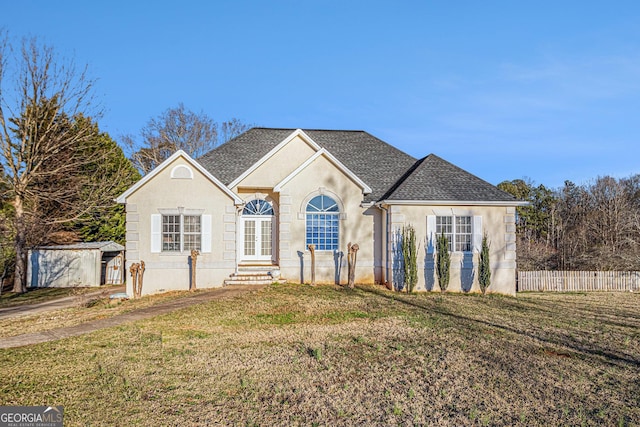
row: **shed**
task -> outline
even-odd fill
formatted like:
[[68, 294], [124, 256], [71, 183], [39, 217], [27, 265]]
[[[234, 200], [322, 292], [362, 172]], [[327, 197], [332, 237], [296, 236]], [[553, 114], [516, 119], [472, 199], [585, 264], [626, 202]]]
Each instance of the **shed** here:
[[112, 241], [104, 242], [91, 242], [39, 247], [30, 250], [28, 254], [27, 281], [29, 287], [79, 287], [100, 286], [106, 284], [119, 284], [124, 283], [124, 247]]

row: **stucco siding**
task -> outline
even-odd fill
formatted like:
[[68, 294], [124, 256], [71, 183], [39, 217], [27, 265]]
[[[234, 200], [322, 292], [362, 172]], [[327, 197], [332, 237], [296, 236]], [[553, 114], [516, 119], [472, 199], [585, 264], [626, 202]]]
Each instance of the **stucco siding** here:
[[[134, 232], [129, 233], [127, 243], [127, 294], [132, 295], [132, 285], [128, 270], [132, 263], [144, 260], [146, 268], [144, 275], [143, 294], [147, 294], [172, 290], [188, 290], [190, 285], [190, 269], [189, 260], [190, 254], [186, 251], [180, 253], [168, 252], [153, 253], [151, 247], [151, 216], [166, 212], [176, 211], [181, 208], [186, 212], [196, 212], [202, 216], [211, 215], [211, 253], [201, 253], [197, 260], [197, 287], [205, 288], [222, 286], [224, 279], [235, 271], [235, 227], [228, 228], [229, 223], [235, 226], [236, 210], [232, 198], [182, 158], [178, 158], [127, 198], [126, 208], [127, 214], [127, 229]], [[182, 173], [172, 179], [172, 172], [176, 166], [188, 167], [192, 173], [192, 178], [184, 178], [184, 169], [179, 169]]]
[[[415, 290], [422, 291], [440, 290], [435, 273], [435, 243], [428, 241], [427, 216], [462, 216], [481, 217], [482, 230], [473, 230], [474, 234], [487, 234], [490, 243], [491, 285], [487, 291], [515, 295], [516, 266], [515, 257], [515, 230], [514, 223], [515, 208], [500, 206], [419, 206], [395, 205], [389, 207], [389, 220], [388, 235], [389, 243], [387, 251], [390, 280], [401, 280], [401, 261], [393, 243], [395, 236], [404, 225], [411, 225], [415, 228], [418, 246], [418, 283]], [[470, 252], [451, 252], [451, 263], [449, 291], [479, 292], [478, 275], [478, 250]]]
[[282, 276], [292, 281], [309, 282], [311, 276], [310, 263], [310, 254], [306, 247], [306, 205], [311, 198], [322, 193], [336, 200], [341, 208], [339, 226], [339, 251], [316, 251], [316, 282], [321, 283], [347, 283], [347, 243], [358, 244], [360, 248], [357, 255], [356, 281], [360, 283], [371, 283], [375, 282], [374, 267], [374, 216], [369, 213], [365, 214], [365, 208], [361, 207], [363, 197], [362, 188], [327, 159], [321, 155], [282, 187], [281, 210], [286, 206], [292, 213], [281, 221], [281, 237], [280, 264]]
[[243, 179], [233, 190], [237, 193], [238, 187], [267, 188], [272, 188], [290, 174], [315, 153], [315, 149], [298, 136], [291, 140], [256, 169]]

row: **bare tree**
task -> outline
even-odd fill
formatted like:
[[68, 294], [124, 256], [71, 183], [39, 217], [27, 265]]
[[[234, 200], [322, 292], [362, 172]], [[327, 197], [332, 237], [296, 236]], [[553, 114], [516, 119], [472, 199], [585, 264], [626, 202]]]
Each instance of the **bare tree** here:
[[97, 127], [89, 117], [99, 115], [93, 94], [94, 81], [88, 77], [86, 67], [79, 69], [72, 60], [65, 60], [57, 57], [52, 47], [40, 44], [35, 38], [23, 40], [19, 48], [14, 50], [7, 35], [0, 38], [0, 145], [4, 173], [1, 177], [13, 210], [14, 249], [15, 253], [14, 292], [24, 292], [26, 288], [27, 247], [42, 243], [53, 226], [77, 219], [98, 205], [112, 203], [110, 190], [119, 180], [111, 173], [109, 181], [98, 179], [103, 173], [101, 168], [110, 154], [99, 150], [96, 145]]
[[131, 161], [145, 175], [152, 170], [178, 150], [183, 150], [192, 157], [196, 158], [203, 155], [219, 145], [238, 135], [251, 127], [234, 118], [220, 124], [211, 118], [203, 112], [196, 113], [186, 108], [181, 102], [177, 107], [167, 109], [156, 118], [150, 119], [145, 127], [141, 131], [142, 144], [140, 148], [132, 136], [123, 137], [124, 144], [133, 152]]

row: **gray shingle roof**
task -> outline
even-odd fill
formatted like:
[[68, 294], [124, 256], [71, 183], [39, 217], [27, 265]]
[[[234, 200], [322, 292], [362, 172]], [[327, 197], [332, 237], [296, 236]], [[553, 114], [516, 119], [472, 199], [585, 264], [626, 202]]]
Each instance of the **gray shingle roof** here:
[[[322, 130], [303, 130], [320, 146], [325, 148], [350, 170], [371, 187], [372, 193], [366, 196], [364, 202], [371, 202], [381, 200], [417, 200], [431, 201], [435, 200], [470, 201], [516, 201], [513, 197], [490, 184], [432, 154], [422, 159], [418, 160], [364, 131]], [[227, 186], [292, 133], [295, 129], [253, 128], [197, 159], [200, 164]]]
[[[362, 131], [322, 130], [303, 130], [306, 134], [322, 147], [326, 149], [372, 189], [372, 193], [365, 197], [365, 201], [375, 201], [382, 195], [415, 163], [416, 159], [366, 132]], [[208, 171], [227, 185], [239, 176], [292, 133], [295, 129], [253, 128], [197, 159]]]
[[381, 199], [386, 200], [435, 201], [462, 201], [485, 202], [514, 202], [518, 201], [513, 196], [501, 190], [489, 183], [435, 155], [431, 154], [416, 162], [407, 172]]

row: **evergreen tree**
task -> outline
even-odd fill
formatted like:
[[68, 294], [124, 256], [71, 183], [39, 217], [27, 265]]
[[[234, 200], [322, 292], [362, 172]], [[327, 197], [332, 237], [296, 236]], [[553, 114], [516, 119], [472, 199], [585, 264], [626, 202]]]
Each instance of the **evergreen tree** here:
[[478, 275], [479, 283], [481, 291], [483, 295], [485, 294], [487, 289], [491, 283], [491, 274], [489, 252], [490, 247], [486, 233], [483, 235], [481, 251], [479, 256]]
[[402, 250], [404, 262], [404, 276], [405, 286], [408, 293], [412, 293], [414, 290], [418, 280], [417, 269], [417, 248], [415, 230], [413, 226], [409, 225], [402, 228]]
[[449, 240], [443, 232], [441, 235], [437, 236], [436, 243], [436, 272], [440, 288], [442, 292], [446, 292], [450, 279], [450, 262], [451, 264], [449, 249]]

